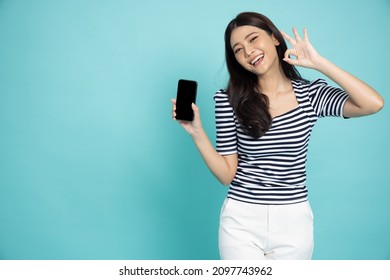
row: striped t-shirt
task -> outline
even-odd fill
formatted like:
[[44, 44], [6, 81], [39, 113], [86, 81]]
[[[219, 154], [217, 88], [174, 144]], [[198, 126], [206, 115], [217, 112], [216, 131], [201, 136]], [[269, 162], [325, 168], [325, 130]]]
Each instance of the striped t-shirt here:
[[307, 201], [306, 170], [307, 150], [312, 129], [318, 118], [328, 116], [337, 116], [342, 117], [343, 108], [348, 96], [344, 90], [330, 86], [323, 79], [318, 79], [313, 82], [307, 84], [301, 81], [293, 80], [292, 85], [299, 105], [290, 111], [278, 116], [274, 117], [270, 129], [261, 137], [257, 139], [250, 136], [243, 131], [237, 119], [229, 102], [227, 93], [221, 89], [214, 96], [215, 104], [217, 139], [217, 150], [222, 156], [238, 153], [238, 166], [236, 174], [230, 185], [227, 197], [249, 203], [266, 204], [289, 204]]

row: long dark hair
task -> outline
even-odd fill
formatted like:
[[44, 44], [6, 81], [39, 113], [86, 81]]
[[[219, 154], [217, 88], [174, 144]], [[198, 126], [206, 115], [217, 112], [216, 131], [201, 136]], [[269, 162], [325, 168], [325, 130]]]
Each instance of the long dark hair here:
[[228, 25], [225, 32], [225, 50], [226, 62], [230, 77], [227, 88], [228, 97], [231, 105], [239, 122], [244, 130], [252, 137], [257, 138], [263, 136], [270, 127], [272, 123], [272, 118], [269, 112], [269, 101], [266, 95], [259, 92], [258, 87], [258, 77], [241, 66], [236, 59], [235, 55], [231, 46], [230, 41], [232, 32], [235, 28], [246, 25], [254, 26], [259, 28], [274, 36], [280, 44], [276, 48], [282, 70], [287, 77], [292, 80], [304, 80], [294, 66], [283, 61], [285, 51], [287, 50], [287, 45], [281, 33], [269, 18], [261, 14], [252, 12], [239, 13]]

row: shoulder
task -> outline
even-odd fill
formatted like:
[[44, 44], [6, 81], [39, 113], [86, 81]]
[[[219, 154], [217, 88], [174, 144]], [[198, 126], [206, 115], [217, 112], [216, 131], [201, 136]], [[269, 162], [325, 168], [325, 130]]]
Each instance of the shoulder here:
[[309, 82], [301, 80], [292, 80], [292, 84], [297, 97], [305, 98], [309, 97], [310, 99], [319, 92], [320, 92], [329, 85], [327, 83], [324, 79], [319, 78], [317, 79]]
[[219, 107], [231, 107], [228, 94], [225, 90], [221, 89], [214, 94], [214, 97], [215, 105]]
[[311, 82], [310, 81], [310, 85], [309, 87], [311, 91], [315, 91], [318, 90], [318, 89], [328, 85], [326, 81], [323, 79], [320, 78], [315, 80]]
[[234, 115], [233, 109], [230, 103], [228, 95], [229, 94], [225, 91], [227, 90], [219, 89], [214, 95], [215, 107], [215, 111], [217, 115], [220, 114], [227, 115], [225, 114]]
[[214, 95], [214, 100], [217, 101], [227, 101], [228, 99], [228, 95], [226, 91], [227, 90], [221, 89], [217, 91]]
[[296, 89], [312, 89], [317, 88], [322, 86], [327, 85], [327, 83], [324, 79], [320, 78], [317, 79], [309, 82], [304, 80], [292, 80], [292, 84], [295, 90]]

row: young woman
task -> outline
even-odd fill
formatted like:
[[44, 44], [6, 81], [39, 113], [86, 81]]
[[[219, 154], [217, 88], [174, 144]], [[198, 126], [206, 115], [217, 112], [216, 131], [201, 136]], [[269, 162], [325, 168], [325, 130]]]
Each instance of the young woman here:
[[[264, 15], [249, 12], [240, 14], [228, 24], [225, 34], [226, 63], [230, 76], [227, 89], [218, 91], [214, 96], [216, 117], [217, 139], [216, 150], [212, 145], [202, 126], [198, 107], [193, 103], [194, 118], [192, 122], [179, 121], [182, 127], [189, 133], [208, 167], [221, 183], [230, 187], [221, 211], [219, 235], [219, 247], [221, 259], [310, 259], [313, 251], [313, 215], [307, 197], [305, 164], [309, 139], [312, 129], [318, 118], [328, 116], [335, 116], [347, 118], [368, 115], [378, 112], [383, 106], [384, 100], [375, 90], [362, 81], [341, 69], [320, 55], [310, 43], [306, 28], [302, 39], [295, 28], [293, 31], [295, 39], [280, 30]], [[294, 66], [301, 66], [319, 71], [338, 84], [339, 88], [329, 86], [324, 80], [318, 79], [312, 82], [304, 80]], [[175, 118], [175, 100], [173, 100], [173, 118]], [[288, 50], [285, 39], [291, 44]]]

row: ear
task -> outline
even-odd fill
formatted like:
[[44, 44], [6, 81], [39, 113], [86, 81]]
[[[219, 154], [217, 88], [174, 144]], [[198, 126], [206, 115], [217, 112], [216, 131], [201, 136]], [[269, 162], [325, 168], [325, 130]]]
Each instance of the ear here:
[[274, 35], [275, 34], [271, 34], [272, 39], [275, 45], [275, 46], [279, 46], [280, 44], [279, 40], [276, 39]]

